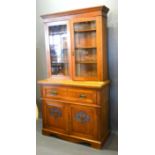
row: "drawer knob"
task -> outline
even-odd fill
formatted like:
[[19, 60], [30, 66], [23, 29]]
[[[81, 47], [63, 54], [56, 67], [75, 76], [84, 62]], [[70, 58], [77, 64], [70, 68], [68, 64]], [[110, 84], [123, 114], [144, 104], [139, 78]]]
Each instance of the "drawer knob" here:
[[80, 94], [80, 96], [78, 97], [82, 98], [86, 98], [86, 95], [84, 94]]
[[59, 93], [58, 92], [54, 90], [50, 92], [52, 93], [51, 94], [55, 96]]
[[76, 113], [75, 117], [76, 121], [80, 122], [81, 123], [85, 123], [89, 121], [90, 119], [89, 115], [87, 115], [87, 113], [83, 111], [80, 111]]

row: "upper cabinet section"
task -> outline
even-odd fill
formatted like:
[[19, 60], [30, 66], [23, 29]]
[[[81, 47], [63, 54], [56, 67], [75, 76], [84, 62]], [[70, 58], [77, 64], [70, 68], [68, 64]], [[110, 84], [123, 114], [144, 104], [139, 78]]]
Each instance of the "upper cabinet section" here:
[[47, 59], [48, 77], [54, 78], [67, 79], [86, 81], [102, 81], [108, 79], [107, 69], [106, 52], [107, 54], [106, 47], [106, 15], [109, 9], [104, 6], [100, 6], [102, 7], [97, 7], [77, 10], [46, 15], [42, 16], [45, 26], [46, 51]]

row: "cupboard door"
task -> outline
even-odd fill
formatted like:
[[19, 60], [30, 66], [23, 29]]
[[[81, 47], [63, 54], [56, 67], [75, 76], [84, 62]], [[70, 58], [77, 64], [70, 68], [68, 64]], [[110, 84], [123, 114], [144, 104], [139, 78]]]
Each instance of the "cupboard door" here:
[[48, 101], [43, 101], [43, 127], [52, 130], [50, 131], [55, 131], [63, 133], [66, 133], [67, 132], [67, 128], [68, 124], [67, 126], [68, 120], [67, 109], [65, 105], [64, 104], [60, 102]]
[[70, 52], [69, 43], [69, 25], [67, 21], [59, 21], [61, 22], [57, 22], [47, 23], [46, 26], [45, 31], [46, 29], [46, 43], [47, 55], [48, 69], [48, 73], [49, 77], [56, 78], [69, 78], [70, 74], [70, 63], [69, 65], [70, 59], [70, 55], [69, 50]]
[[84, 106], [80, 106], [72, 105], [70, 107], [70, 134], [76, 136], [87, 138], [96, 139], [98, 138], [98, 134], [99, 130], [97, 132], [98, 126], [98, 122], [97, 109], [89, 107]]
[[78, 19], [79, 18], [75, 19], [71, 22], [72, 32], [72, 49], [73, 69], [73, 79], [76, 80], [98, 80], [99, 69], [98, 62], [98, 49], [99, 51], [98, 44], [98, 31], [97, 25], [98, 23], [97, 18], [82, 18]]

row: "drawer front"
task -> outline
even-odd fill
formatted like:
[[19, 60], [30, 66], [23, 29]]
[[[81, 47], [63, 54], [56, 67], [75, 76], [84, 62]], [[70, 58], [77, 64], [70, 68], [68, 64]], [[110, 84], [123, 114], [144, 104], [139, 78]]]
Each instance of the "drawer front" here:
[[92, 103], [94, 103], [95, 105], [96, 101], [97, 95], [95, 90], [80, 89], [76, 88], [78, 89], [68, 89], [68, 93], [69, 99], [77, 102]]
[[62, 103], [50, 101], [43, 101], [43, 127], [48, 129], [52, 129], [50, 130], [59, 132], [64, 133], [68, 132], [67, 131], [68, 121], [67, 109], [66, 105], [65, 105]]
[[64, 99], [67, 95], [67, 88], [60, 87], [56, 86], [44, 86], [43, 89], [42, 94], [43, 98], [59, 99]]
[[98, 127], [98, 122], [97, 109], [88, 107], [82, 106], [71, 105], [70, 108], [70, 134], [76, 136], [88, 138], [94, 139], [98, 139], [98, 135], [99, 131], [97, 127]]

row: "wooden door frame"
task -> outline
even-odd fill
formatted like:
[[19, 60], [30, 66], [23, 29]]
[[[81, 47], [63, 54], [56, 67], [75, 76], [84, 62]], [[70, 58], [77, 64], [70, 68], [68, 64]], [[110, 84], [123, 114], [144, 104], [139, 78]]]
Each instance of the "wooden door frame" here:
[[[70, 24], [71, 40], [71, 46], [72, 68], [72, 78], [73, 80], [90, 81], [98, 81], [102, 80], [102, 73], [100, 73], [103, 69], [102, 62], [103, 58], [102, 60], [102, 34], [101, 36], [102, 32], [102, 29], [99, 28], [103, 27], [102, 22], [102, 16], [98, 16], [96, 17], [91, 17], [75, 18], [71, 19]], [[86, 21], [96, 21], [96, 46], [97, 62], [97, 76], [95, 77], [77, 77], [76, 75], [75, 58], [75, 45], [74, 40], [75, 42], [74, 37], [74, 26], [73, 28], [74, 23], [86, 22], [84, 21]]]
[[[71, 54], [70, 50], [71, 52], [70, 37], [70, 25], [69, 20], [63, 20], [61, 21], [54, 21], [47, 23], [46, 22], [44, 26], [45, 32], [45, 42], [46, 56], [47, 70], [48, 78], [64, 79], [70, 79], [72, 78], [72, 74], [71, 59]], [[48, 31], [49, 26], [60, 25], [64, 25], [62, 24], [66, 24], [67, 28], [67, 38], [68, 54], [68, 59], [69, 63], [68, 63], [69, 65], [68, 66], [69, 76], [56, 75], [52, 75], [51, 66], [50, 52], [49, 43], [49, 34], [48, 36], [49, 29]]]

